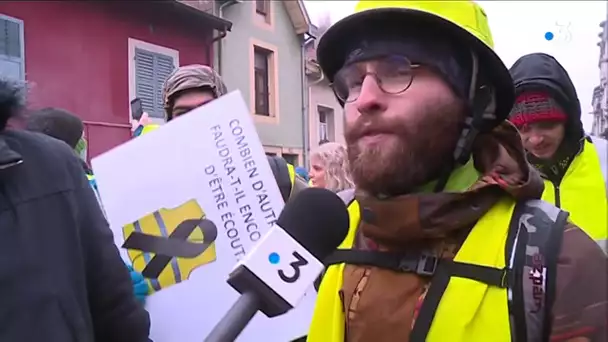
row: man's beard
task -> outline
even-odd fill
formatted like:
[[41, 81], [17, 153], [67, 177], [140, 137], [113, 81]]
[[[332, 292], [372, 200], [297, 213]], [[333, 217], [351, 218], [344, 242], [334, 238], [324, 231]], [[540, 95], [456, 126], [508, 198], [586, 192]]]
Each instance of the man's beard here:
[[[348, 154], [352, 175], [357, 188], [374, 195], [382, 195], [393, 196], [415, 192], [419, 188], [429, 182], [438, 178], [444, 170], [452, 166], [454, 152], [461, 129], [462, 107], [453, 104], [434, 108], [433, 113], [420, 113], [421, 121], [417, 122], [414, 127], [406, 126], [399, 120], [383, 120], [381, 114], [371, 119], [361, 116], [354, 126], [349, 128], [345, 135], [348, 148]], [[383, 137], [382, 142], [373, 142], [362, 146], [360, 139], [364, 137], [363, 121], [371, 121], [371, 126], [374, 132], [380, 132], [387, 135]]]

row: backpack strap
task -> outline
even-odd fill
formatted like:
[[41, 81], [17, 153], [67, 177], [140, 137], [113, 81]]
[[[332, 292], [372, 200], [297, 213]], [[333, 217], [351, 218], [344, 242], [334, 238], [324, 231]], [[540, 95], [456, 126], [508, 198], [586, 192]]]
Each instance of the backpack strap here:
[[[557, 262], [564, 230], [569, 214], [546, 202], [539, 200], [530, 200], [517, 203], [510, 222], [505, 254], [506, 273], [500, 285], [506, 285], [509, 296], [509, 310], [511, 326], [511, 336], [513, 341], [530, 341], [549, 342], [552, 319], [552, 309], [555, 297], [555, 287]], [[463, 276], [455, 273], [452, 266], [444, 266], [440, 263], [424, 301], [410, 339], [413, 342], [424, 342], [430, 328], [434, 314], [451, 276]]]
[[508, 277], [506, 269], [500, 269], [479, 265], [468, 264], [451, 260], [441, 260], [435, 255], [423, 251], [406, 253], [400, 253], [347, 249], [337, 250], [323, 261], [327, 265], [345, 263], [363, 266], [370, 266], [392, 270], [396, 272], [413, 273], [422, 276], [432, 277], [437, 271], [440, 265], [451, 275], [476, 280], [494, 286], [505, 288]]
[[[422, 250], [418, 251], [412, 251], [405, 253], [400, 253], [353, 249], [339, 249], [335, 251], [324, 260], [326, 266], [343, 263], [357, 265], [372, 266], [392, 270], [398, 272], [415, 273], [421, 276], [433, 277], [440, 268], [451, 275], [457, 275], [461, 277], [477, 280], [495, 286], [505, 287], [507, 278], [506, 273], [506, 269], [499, 269], [478, 265], [474, 265], [448, 260], [442, 260], [437, 256]], [[355, 199], [355, 189], [348, 189], [338, 193], [338, 195], [348, 207]], [[449, 275], [446, 280], [449, 281]]]
[[555, 298], [556, 286], [557, 260], [560, 252], [564, 229], [570, 214], [546, 202], [539, 200], [530, 200], [518, 204], [515, 208], [510, 227], [505, 255], [508, 267], [514, 271], [509, 280], [509, 311], [512, 323], [511, 327], [512, 335], [515, 341], [549, 341], [552, 321], [552, 310]]
[[568, 213], [539, 199], [517, 203], [511, 219], [505, 253], [506, 267], [502, 269], [447, 260], [443, 260], [424, 252], [397, 253], [348, 249], [337, 250], [324, 261], [326, 265], [345, 263], [372, 266], [393, 270], [399, 272], [409, 272], [424, 276], [432, 277], [432, 281], [410, 336], [411, 342], [424, 342], [430, 329], [436, 310], [452, 276], [474, 280], [498, 287], [507, 289], [510, 299], [508, 303], [511, 320], [512, 340], [517, 341], [548, 341], [551, 329], [551, 313], [555, 295], [555, 283], [557, 263], [564, 228], [567, 222]]

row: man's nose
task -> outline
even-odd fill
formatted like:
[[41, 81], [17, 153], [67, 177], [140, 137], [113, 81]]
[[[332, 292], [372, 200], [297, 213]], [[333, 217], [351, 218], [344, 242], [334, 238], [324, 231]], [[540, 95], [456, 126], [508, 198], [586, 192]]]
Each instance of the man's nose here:
[[386, 108], [385, 98], [386, 96], [380, 88], [375, 78], [369, 75], [364, 79], [359, 96], [356, 102], [357, 110], [363, 115], [374, 115], [384, 111]]

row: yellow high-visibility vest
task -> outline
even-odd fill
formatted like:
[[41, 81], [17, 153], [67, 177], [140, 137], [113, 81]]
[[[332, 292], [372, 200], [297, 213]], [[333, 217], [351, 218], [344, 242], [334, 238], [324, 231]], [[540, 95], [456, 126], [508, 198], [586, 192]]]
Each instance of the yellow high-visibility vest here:
[[[525, 315], [526, 326], [523, 330], [526, 340], [533, 341], [542, 340], [547, 332], [543, 331], [543, 323], [547, 313], [536, 312], [527, 306], [534, 302], [532, 291], [524, 292], [526, 307], [516, 313], [510, 311], [507, 287], [497, 287], [475, 280], [452, 275], [437, 307], [425, 340], [429, 342], [512, 342], [512, 337], [518, 330], [510, 324], [512, 315]], [[497, 204], [482, 217], [471, 231], [453, 261], [457, 262], [500, 269], [523, 267], [527, 275], [532, 269], [527, 266], [515, 265], [513, 261], [517, 257], [512, 257], [506, 266], [505, 251], [511, 251], [512, 244], [506, 242], [515, 240], [511, 234], [519, 227], [527, 229], [531, 237], [529, 241], [541, 240], [531, 236], [542, 227], [534, 225], [539, 221], [531, 220], [529, 215], [523, 215], [514, 220], [514, 213], [521, 203], [517, 205], [511, 198], [505, 198]], [[307, 341], [312, 342], [345, 342], [345, 327], [344, 308], [339, 292], [342, 288], [345, 263], [328, 266], [318, 291], [317, 301]], [[552, 223], [559, 222], [564, 225], [568, 214], [543, 201], [538, 200], [523, 204], [535, 215], [546, 215], [540, 221], [550, 218]], [[360, 220], [360, 205], [353, 199], [348, 206], [350, 221], [349, 233], [338, 249], [348, 249], [353, 247], [356, 233]], [[540, 250], [553, 251], [556, 255], [546, 256], [549, 264], [556, 265], [558, 246], [549, 245], [540, 247]], [[516, 253], [526, 253], [537, 248], [524, 245]], [[542, 230], [557, 231], [546, 226]]]
[[545, 188], [542, 199], [559, 207], [569, 212], [572, 222], [578, 226], [597, 242], [607, 254], [608, 224], [608, 203], [607, 199], [608, 179], [608, 143], [603, 139], [594, 137], [585, 140], [583, 150], [572, 162], [568, 168], [560, 184], [556, 185], [545, 179]]

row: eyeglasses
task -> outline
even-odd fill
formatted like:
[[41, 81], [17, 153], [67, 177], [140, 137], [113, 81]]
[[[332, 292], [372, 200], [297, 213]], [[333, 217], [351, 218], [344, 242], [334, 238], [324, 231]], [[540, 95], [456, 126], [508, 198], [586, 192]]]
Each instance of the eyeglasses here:
[[376, 82], [378, 86], [384, 93], [396, 95], [405, 92], [411, 85], [414, 77], [413, 70], [421, 65], [411, 63], [406, 57], [392, 56], [374, 60], [375, 67], [373, 72], [367, 71], [363, 62], [351, 64], [342, 68], [336, 73], [332, 87], [335, 94], [340, 100], [346, 103], [350, 103], [356, 101], [360, 95], [363, 82], [367, 76], [371, 76]]

